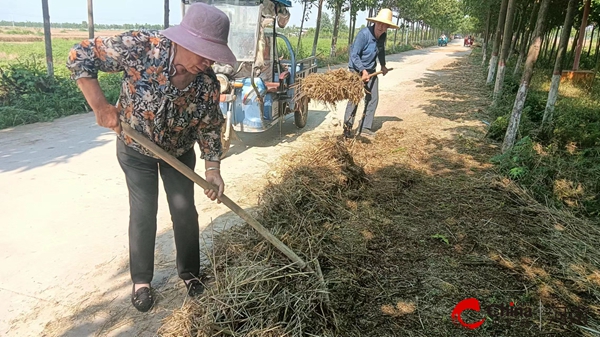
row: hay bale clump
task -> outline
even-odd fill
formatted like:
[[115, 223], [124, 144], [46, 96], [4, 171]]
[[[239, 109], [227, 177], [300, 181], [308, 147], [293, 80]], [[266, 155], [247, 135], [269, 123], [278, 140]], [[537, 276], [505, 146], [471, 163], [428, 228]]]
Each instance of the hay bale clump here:
[[359, 75], [346, 69], [341, 68], [323, 73], [313, 73], [300, 80], [296, 86], [297, 88], [294, 99], [297, 102], [307, 98], [335, 108], [337, 102], [348, 100], [357, 106], [364, 97], [364, 83]]

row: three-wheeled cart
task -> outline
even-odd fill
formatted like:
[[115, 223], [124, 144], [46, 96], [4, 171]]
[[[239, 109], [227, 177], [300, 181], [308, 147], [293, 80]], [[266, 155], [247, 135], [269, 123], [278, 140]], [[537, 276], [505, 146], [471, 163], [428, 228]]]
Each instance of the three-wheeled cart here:
[[[309, 99], [298, 102], [293, 101], [295, 91], [294, 84], [308, 75], [317, 71], [317, 63], [314, 55], [298, 61], [288, 38], [278, 32], [278, 28], [284, 28], [290, 18], [288, 8], [292, 5], [290, 0], [205, 0], [204, 2], [219, 8], [229, 16], [230, 26], [228, 45], [235, 55], [237, 60], [235, 67], [227, 65], [215, 64], [213, 68], [221, 85], [221, 97], [220, 106], [227, 120], [221, 132], [224, 156], [229, 148], [233, 132], [263, 132], [283, 121], [286, 115], [293, 113], [296, 127], [303, 128], [307, 123]], [[200, 2], [193, 0], [183, 0], [186, 6], [191, 2]]]

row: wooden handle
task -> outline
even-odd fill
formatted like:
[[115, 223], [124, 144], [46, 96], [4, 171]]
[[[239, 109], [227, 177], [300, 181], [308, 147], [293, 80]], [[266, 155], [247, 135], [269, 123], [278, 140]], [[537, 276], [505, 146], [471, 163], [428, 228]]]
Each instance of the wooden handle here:
[[[121, 126], [124, 133], [146, 148], [200, 186], [205, 189], [211, 189], [218, 191], [217, 187], [209, 183], [193, 171], [193, 170], [152, 142], [144, 136], [131, 128], [128, 124], [122, 123]], [[303, 269], [312, 270], [308, 265], [287, 246], [273, 235], [257, 221], [253, 218], [244, 210], [224, 194], [219, 199], [222, 203], [238, 215], [249, 224], [261, 235], [266, 239], [293, 262], [299, 265]]]
[[[369, 79], [370, 78], [374, 76], [376, 76], [383, 73], [382, 71], [377, 71], [379, 72], [376, 72], [372, 74], [369, 75]], [[389, 71], [393, 70], [393, 68], [388, 68], [388, 72]]]

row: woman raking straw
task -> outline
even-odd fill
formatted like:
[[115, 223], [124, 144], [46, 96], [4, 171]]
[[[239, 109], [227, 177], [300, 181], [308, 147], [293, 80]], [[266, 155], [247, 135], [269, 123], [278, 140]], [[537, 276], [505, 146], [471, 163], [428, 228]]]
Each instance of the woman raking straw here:
[[[176, 263], [179, 277], [184, 280], [188, 294], [192, 296], [202, 294], [204, 287], [199, 278], [200, 260], [198, 215], [194, 202], [194, 183], [188, 178], [125, 135], [121, 130], [120, 123], [126, 123], [189, 167], [194, 169], [196, 161], [194, 146], [197, 141], [201, 151], [200, 156], [205, 162], [206, 181], [218, 187], [218, 191], [207, 189], [205, 195], [215, 201], [224, 193], [224, 183], [220, 173], [220, 158], [222, 154], [221, 129], [224, 119], [219, 107], [219, 84], [211, 67], [214, 62], [235, 66], [236, 58], [227, 46], [230, 23], [227, 15], [215, 7], [201, 3], [195, 3], [190, 6], [180, 25], [161, 31], [140, 30], [127, 32], [113, 37], [99, 37], [81, 42], [71, 49], [67, 65], [95, 115], [98, 125], [117, 131], [117, 158], [125, 176], [129, 194], [130, 215], [129, 222], [129, 238], [130, 272], [133, 285], [131, 303], [140, 311], [145, 312], [151, 309], [155, 298], [151, 286], [154, 268], [154, 251], [157, 227], [158, 187], [158, 175], [162, 178], [172, 219], [176, 251]], [[98, 71], [124, 73], [118, 105], [109, 104], [97, 81]]]

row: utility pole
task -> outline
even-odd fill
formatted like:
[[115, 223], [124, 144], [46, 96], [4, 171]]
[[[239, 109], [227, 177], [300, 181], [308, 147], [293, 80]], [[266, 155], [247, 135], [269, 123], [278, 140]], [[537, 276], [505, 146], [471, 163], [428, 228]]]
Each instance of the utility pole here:
[[50, 20], [48, 4], [48, 0], [42, 0], [42, 4], [44, 27], [45, 47], [47, 66], [47, 71], [48, 75], [52, 78], [54, 77], [53, 63], [52, 52], [52, 46], [50, 24]]
[[88, 5], [88, 25], [89, 39], [94, 39], [94, 28], [93, 9], [93, 0], [89, 0], [87, 1]]
[[169, 11], [170, 13], [169, 6], [169, 0], [164, 0], [164, 29], [170, 28], [169, 27]]

